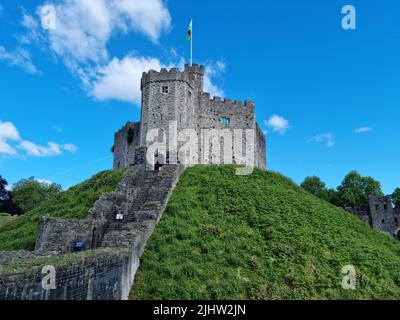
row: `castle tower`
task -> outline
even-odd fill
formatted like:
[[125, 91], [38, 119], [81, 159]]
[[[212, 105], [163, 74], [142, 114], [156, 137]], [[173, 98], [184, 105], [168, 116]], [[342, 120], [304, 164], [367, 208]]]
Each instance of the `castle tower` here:
[[[159, 72], [153, 70], [143, 73], [141, 84], [142, 95], [141, 116], [141, 145], [148, 147], [147, 134], [150, 130], [155, 129], [159, 130], [159, 141], [166, 138], [167, 146], [167, 150], [171, 149], [168, 144], [169, 138], [169, 128], [171, 121], [175, 121], [178, 130], [196, 127], [195, 126], [198, 116], [198, 108], [203, 85], [204, 67], [193, 64], [192, 66], [186, 65], [184, 71], [182, 72], [175, 68], [168, 70], [164, 68]], [[169, 151], [167, 156], [169, 159]], [[172, 157], [176, 156], [171, 154]]]
[[[133, 165], [146, 165], [146, 169], [157, 168], [156, 164], [167, 164], [186, 163], [189, 158], [190, 163], [211, 164], [246, 164], [250, 163], [263, 169], [266, 169], [266, 157], [265, 136], [256, 121], [254, 101], [247, 100], [243, 103], [240, 101], [217, 97], [211, 98], [209, 93], [203, 92], [204, 66], [195, 65], [186, 65], [183, 71], [173, 68], [169, 70], [164, 68], [159, 71], [151, 70], [143, 73], [141, 83], [142, 98], [141, 105], [141, 122], [129, 122], [115, 134], [115, 140], [113, 148], [114, 158], [114, 168], [126, 167]], [[247, 155], [254, 156], [250, 161], [246, 160]]]

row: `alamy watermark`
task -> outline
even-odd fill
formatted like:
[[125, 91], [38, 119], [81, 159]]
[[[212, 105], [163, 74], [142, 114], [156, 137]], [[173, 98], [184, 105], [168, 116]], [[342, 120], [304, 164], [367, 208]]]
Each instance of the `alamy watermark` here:
[[42, 268], [41, 272], [44, 276], [42, 279], [41, 285], [44, 290], [52, 290], [56, 289], [56, 270], [54, 266], [52, 265], [47, 265]]
[[182, 164], [188, 166], [192, 166], [200, 164], [233, 164], [245, 166], [236, 169], [236, 175], [251, 175], [254, 169], [256, 158], [256, 151], [255, 147], [256, 141], [255, 129], [202, 129], [197, 131], [194, 129], [177, 129], [177, 121], [170, 121], [168, 131], [158, 128], [154, 128], [147, 131], [146, 142], [148, 146], [146, 153], [146, 160], [149, 166], [154, 167], [157, 165], [172, 164]]
[[345, 30], [354, 30], [357, 28], [356, 17], [356, 8], [352, 5], [344, 5], [342, 9], [342, 14], [346, 15], [342, 18], [342, 28]]
[[343, 267], [341, 273], [345, 276], [343, 276], [341, 285], [344, 290], [355, 290], [356, 288], [356, 270], [354, 266], [351, 265], [347, 265]]
[[57, 27], [57, 21], [56, 8], [52, 5], [43, 5], [40, 10], [41, 24], [42, 28], [46, 30], [55, 30]]

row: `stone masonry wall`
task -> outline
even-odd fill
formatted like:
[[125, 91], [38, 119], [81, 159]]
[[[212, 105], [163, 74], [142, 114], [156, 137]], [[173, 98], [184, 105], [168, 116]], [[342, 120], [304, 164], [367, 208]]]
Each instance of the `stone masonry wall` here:
[[[114, 158], [113, 169], [123, 168], [135, 164], [135, 155], [136, 149], [140, 147], [140, 135], [141, 127], [140, 123], [131, 122], [127, 122], [125, 126], [115, 133], [113, 149]], [[128, 141], [128, 136], [132, 136], [132, 141]]]
[[42, 280], [44, 276], [42, 273], [42, 266], [36, 266], [20, 272], [0, 275], [0, 300], [111, 300], [126, 299], [129, 293], [130, 288], [132, 259], [128, 250], [116, 250], [113, 252], [101, 252], [85, 258], [81, 257], [77, 254], [72, 261], [66, 262], [53, 263], [56, 273], [56, 289], [52, 290], [45, 290], [42, 286]]
[[92, 230], [97, 230], [96, 227], [100, 228], [95, 219], [75, 220], [66, 220], [45, 216], [41, 221], [39, 225], [39, 229], [35, 247], [35, 251], [41, 251], [45, 252], [56, 251], [60, 253], [68, 253], [72, 252], [73, 244], [76, 242], [84, 242], [88, 244], [89, 248], [94, 248], [95, 246], [94, 239], [92, 239], [93, 234]]
[[[140, 134], [135, 131], [136, 139], [140, 140], [140, 146], [147, 148], [156, 141], [163, 142], [165, 146], [159, 148], [158, 153], [162, 153], [162, 161], [169, 163], [175, 163], [177, 155], [176, 151], [186, 144], [186, 141], [179, 141], [174, 145], [170, 145], [170, 123], [175, 122], [178, 136], [183, 134], [183, 130], [190, 129], [194, 131], [199, 143], [197, 151], [199, 158], [197, 162], [202, 164], [217, 163], [220, 158], [225, 164], [240, 163], [239, 159], [225, 157], [224, 151], [213, 155], [212, 151], [205, 153], [208, 148], [212, 149], [211, 142], [203, 140], [205, 131], [216, 129], [225, 130], [219, 138], [222, 150], [224, 150], [224, 136], [228, 130], [233, 139], [234, 131], [238, 129], [246, 130], [247, 129], [254, 130], [255, 141], [248, 141], [244, 132], [242, 150], [249, 144], [254, 145], [254, 165], [266, 169], [266, 155], [265, 136], [258, 126], [255, 117], [255, 107], [253, 101], [248, 100], [243, 103], [226, 98], [223, 100], [219, 97], [210, 98], [210, 94], [203, 91], [203, 85], [204, 67], [193, 63], [193, 66], [186, 65], [183, 73], [176, 68], [168, 70], [164, 68], [159, 72], [153, 70], [143, 73], [141, 82], [142, 98], [141, 111]], [[129, 147], [124, 144], [127, 132], [123, 128], [116, 135], [114, 158], [114, 167], [131, 165], [135, 162], [131, 159], [134, 151], [125, 151], [121, 153], [121, 150], [138, 148], [136, 143]], [[155, 140], [147, 142], [147, 135], [153, 128], [158, 130]], [[130, 125], [128, 121], [126, 128]]]
[[[40, 225], [36, 246], [37, 251], [31, 252], [24, 251], [0, 252], [0, 300], [90, 300], [127, 299], [146, 244], [160, 219], [175, 186], [184, 170], [184, 166], [165, 166], [159, 171], [146, 171], [143, 166], [129, 167], [114, 192], [103, 194], [90, 211], [88, 220], [66, 220], [44, 217]], [[45, 290], [41, 283], [44, 276], [41, 272], [44, 265], [53, 265], [56, 272], [56, 290]], [[76, 241], [85, 242], [87, 251], [71, 254], [72, 244]], [[117, 214], [123, 216], [122, 220], [116, 219]]]
[[368, 224], [374, 229], [380, 231], [385, 232], [396, 240], [400, 241], [400, 208], [394, 208], [392, 198], [391, 196], [369, 196], [368, 204], [365, 208], [357, 209], [349, 207], [346, 207], [345, 210], [352, 214], [356, 216], [363, 221]]
[[256, 146], [257, 150], [256, 155], [256, 166], [262, 169], [266, 170], [267, 166], [266, 151], [266, 138], [264, 133], [261, 129], [257, 123], [256, 124]]
[[390, 196], [382, 197], [377, 197], [369, 196], [369, 211], [371, 224], [374, 229], [386, 232], [400, 241], [400, 210], [393, 207], [392, 199]]

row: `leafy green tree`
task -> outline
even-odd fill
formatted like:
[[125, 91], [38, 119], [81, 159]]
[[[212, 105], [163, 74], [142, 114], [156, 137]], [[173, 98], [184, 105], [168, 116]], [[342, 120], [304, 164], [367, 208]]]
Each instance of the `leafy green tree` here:
[[21, 209], [25, 212], [29, 211], [33, 209], [39, 204], [44, 201], [48, 201], [58, 194], [61, 190], [61, 186], [56, 184], [51, 184], [44, 182], [39, 182], [32, 177], [30, 178], [21, 180], [14, 185], [12, 189], [12, 195], [15, 202]]
[[334, 189], [327, 189], [326, 194], [326, 200], [332, 204], [336, 206], [340, 206], [340, 199], [338, 191], [337, 191]]
[[6, 188], [8, 184], [6, 180], [0, 175], [0, 203], [2, 203], [9, 198], [9, 193]]
[[10, 196], [9, 192], [6, 188], [8, 183], [7, 182], [0, 174], [0, 212], [6, 212], [7, 203], [8, 203]]
[[13, 200], [12, 193], [6, 189], [8, 184], [6, 180], [0, 176], [0, 213], [6, 213], [14, 215], [19, 215], [22, 213], [21, 209], [17, 206]]
[[325, 184], [319, 177], [315, 176], [310, 176], [312, 177], [306, 177], [305, 179], [300, 186], [305, 190], [310, 193], [319, 198], [332, 203], [332, 204], [337, 205], [338, 202], [337, 197], [337, 191], [333, 189], [328, 189]]
[[320, 178], [316, 176], [312, 176], [310, 177], [306, 177], [304, 181], [302, 182], [300, 186], [305, 190], [310, 193], [320, 198], [324, 198], [326, 195], [326, 183], [322, 182]]
[[400, 188], [396, 188], [392, 195], [393, 202], [395, 207], [398, 208], [400, 208]]
[[371, 177], [364, 177], [360, 175], [357, 171], [353, 171], [347, 174], [341, 184], [338, 188], [338, 205], [343, 207], [362, 208], [366, 207], [368, 204], [368, 196], [382, 196], [383, 194], [380, 182], [375, 180]]

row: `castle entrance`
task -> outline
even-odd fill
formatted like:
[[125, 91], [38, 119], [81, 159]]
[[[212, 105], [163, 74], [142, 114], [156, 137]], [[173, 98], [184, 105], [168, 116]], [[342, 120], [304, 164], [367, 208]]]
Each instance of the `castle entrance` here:
[[160, 171], [160, 169], [164, 166], [165, 162], [164, 163], [164, 158], [157, 150], [154, 155], [154, 170], [156, 171]]
[[162, 167], [161, 163], [160, 165], [158, 161], [157, 163], [156, 161], [154, 169], [156, 171], [160, 171], [161, 166]]

